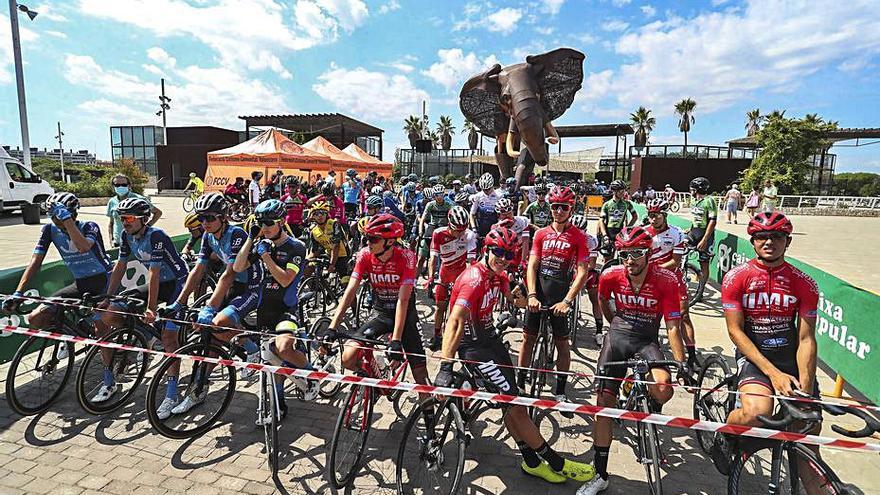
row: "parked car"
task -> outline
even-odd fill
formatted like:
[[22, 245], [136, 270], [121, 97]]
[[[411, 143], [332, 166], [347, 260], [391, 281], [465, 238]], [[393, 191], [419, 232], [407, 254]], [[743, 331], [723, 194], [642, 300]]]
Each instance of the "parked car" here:
[[23, 203], [32, 203], [41, 204], [55, 191], [48, 183], [19, 161], [8, 154], [4, 148], [0, 147], [0, 204], [3, 212], [9, 212], [20, 209]]

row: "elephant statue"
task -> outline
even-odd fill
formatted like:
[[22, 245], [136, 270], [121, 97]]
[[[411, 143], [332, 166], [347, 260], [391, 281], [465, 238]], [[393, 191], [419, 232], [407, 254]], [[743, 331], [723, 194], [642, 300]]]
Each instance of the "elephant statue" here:
[[546, 53], [526, 57], [526, 62], [505, 67], [496, 64], [488, 70], [471, 78], [463, 85], [460, 95], [460, 108], [466, 119], [474, 123], [481, 132], [490, 133], [496, 137], [495, 157], [502, 179], [513, 176], [513, 168], [516, 163], [515, 175], [518, 187], [523, 185], [536, 165], [547, 166], [549, 158], [546, 142], [557, 144], [559, 138], [551, 122], [559, 117], [569, 108], [582, 84], [584, 53], [568, 48], [559, 48]]

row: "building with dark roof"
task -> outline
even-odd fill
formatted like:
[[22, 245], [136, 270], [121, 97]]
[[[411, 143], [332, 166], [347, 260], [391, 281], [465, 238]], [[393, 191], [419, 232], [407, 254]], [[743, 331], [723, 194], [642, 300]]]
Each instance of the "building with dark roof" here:
[[307, 142], [319, 135], [324, 137], [339, 149], [343, 149], [353, 142], [371, 155], [382, 160], [383, 146], [383, 130], [374, 126], [339, 113], [319, 113], [311, 114], [238, 116], [245, 122], [245, 140], [254, 137], [268, 127], [275, 127], [297, 142]]

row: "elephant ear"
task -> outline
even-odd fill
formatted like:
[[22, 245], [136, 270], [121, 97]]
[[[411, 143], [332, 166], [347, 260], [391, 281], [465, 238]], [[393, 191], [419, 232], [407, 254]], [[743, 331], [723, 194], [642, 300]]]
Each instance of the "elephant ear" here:
[[473, 123], [480, 131], [494, 135], [507, 131], [509, 118], [503, 111], [500, 105], [501, 86], [498, 80], [498, 75], [501, 71], [501, 64], [495, 64], [492, 68], [471, 78], [463, 85], [460, 95], [460, 108], [465, 118]]
[[540, 55], [528, 56], [525, 60], [531, 67], [535, 76], [535, 80], [541, 94], [541, 104], [549, 121], [553, 121], [562, 115], [572, 104], [576, 93], [582, 87], [583, 77], [583, 63], [586, 55], [576, 50], [567, 48], [560, 48]]

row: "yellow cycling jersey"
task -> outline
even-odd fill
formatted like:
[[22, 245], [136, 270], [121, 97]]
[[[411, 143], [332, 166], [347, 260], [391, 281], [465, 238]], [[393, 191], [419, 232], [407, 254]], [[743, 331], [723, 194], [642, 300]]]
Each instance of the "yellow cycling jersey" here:
[[186, 188], [188, 190], [190, 186], [194, 186], [193, 189], [199, 193], [203, 193], [205, 189], [205, 183], [199, 177], [191, 178]]
[[337, 257], [344, 257], [348, 255], [345, 243], [346, 237], [339, 223], [334, 219], [328, 219], [323, 225], [313, 224], [309, 231], [310, 248], [314, 251], [325, 252], [329, 254], [335, 243], [337, 246]]

